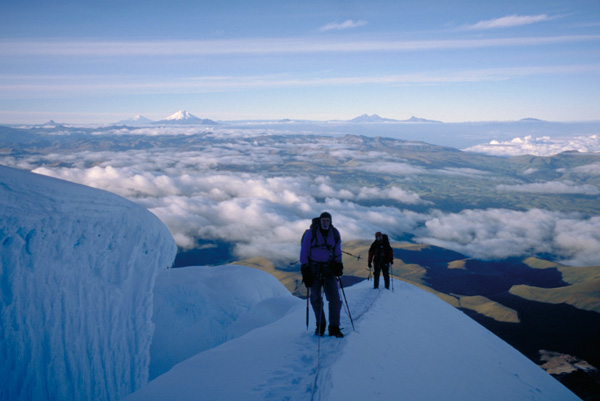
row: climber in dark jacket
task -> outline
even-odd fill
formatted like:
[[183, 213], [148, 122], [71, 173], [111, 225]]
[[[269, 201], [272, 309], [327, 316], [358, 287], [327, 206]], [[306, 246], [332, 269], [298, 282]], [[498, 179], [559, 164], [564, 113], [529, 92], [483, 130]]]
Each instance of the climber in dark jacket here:
[[374, 263], [374, 288], [379, 288], [379, 278], [381, 271], [383, 273], [385, 288], [389, 290], [390, 282], [390, 277], [389, 273], [390, 265], [392, 265], [394, 257], [393, 250], [390, 245], [388, 236], [378, 231], [375, 235], [375, 240], [370, 247], [368, 255], [368, 266], [370, 270]]

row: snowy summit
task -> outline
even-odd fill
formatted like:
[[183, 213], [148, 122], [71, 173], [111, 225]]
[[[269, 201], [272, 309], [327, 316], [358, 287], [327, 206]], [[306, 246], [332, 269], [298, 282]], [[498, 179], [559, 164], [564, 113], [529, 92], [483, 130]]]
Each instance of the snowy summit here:
[[363, 114], [349, 121], [355, 123], [374, 123], [391, 122], [395, 122], [396, 120], [384, 118], [376, 114], [371, 115], [365, 114]]
[[156, 122], [156, 124], [183, 124], [206, 125], [216, 125], [217, 123], [209, 119], [203, 119], [199, 118], [184, 110], [181, 110], [177, 112], [162, 120]]
[[181, 110], [177, 112], [166, 118], [165, 120], [169, 121], [173, 121], [200, 120], [199, 118], [191, 114], [184, 110]]
[[393, 280], [393, 290], [374, 290], [369, 280], [345, 288], [348, 310], [342, 313], [343, 339], [314, 336], [314, 316], [306, 327], [306, 302], [291, 295], [280, 282], [266, 272], [243, 266], [188, 267], [168, 270], [177, 250], [170, 232], [155, 216], [139, 206], [107, 192], [0, 166], [0, 242], [3, 246], [0, 273], [0, 355], [0, 400], [237, 400], [321, 400], [325, 401], [374, 400], [441, 400], [458, 401], [579, 400], [569, 390], [520, 353], [461, 312], [432, 295], [404, 282]]
[[120, 122], [114, 123], [117, 125], [140, 125], [149, 124], [153, 123], [153, 121], [141, 115], [137, 115], [129, 119], [118, 121]]

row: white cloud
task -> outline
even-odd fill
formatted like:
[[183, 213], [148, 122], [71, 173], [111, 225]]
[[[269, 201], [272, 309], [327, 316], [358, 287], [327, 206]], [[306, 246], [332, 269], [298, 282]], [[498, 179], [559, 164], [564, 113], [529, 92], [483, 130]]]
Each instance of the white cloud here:
[[[316, 75], [291, 76], [278, 74], [259, 76], [211, 76], [168, 78], [158, 81], [146, 81], [137, 83], [127, 80], [123, 81], [110, 76], [96, 77], [84, 77], [78, 82], [68, 77], [41, 82], [37, 76], [23, 77], [29, 83], [23, 84], [15, 82], [10, 75], [0, 75], [0, 91], [20, 99], [34, 94], [54, 97], [58, 94], [80, 93], [93, 94], [131, 94], [170, 93], [182, 94], [228, 92], [232, 90], [243, 90], [261, 88], [294, 88], [305, 87], [406, 84], [423, 85], [446, 83], [496, 82], [529, 76], [596, 73], [600, 72], [600, 66], [595, 64], [523, 67], [506, 67], [502, 68], [429, 71], [400, 74], [380, 74], [345, 76], [325, 76], [321, 71]], [[10, 117], [11, 113], [0, 111], [0, 116], [5, 115]], [[149, 129], [157, 134], [160, 129]], [[395, 51], [384, 47], [382, 51]], [[414, 51], [409, 45], [407, 51]], [[48, 115], [54, 119], [56, 115]]]
[[341, 23], [333, 22], [334, 23], [329, 23], [318, 29], [322, 32], [333, 30], [340, 30], [353, 29], [359, 27], [366, 26], [367, 22], [363, 20], [354, 21], [350, 19]]
[[109, 190], [128, 197], [152, 211], [169, 227], [180, 247], [189, 248], [194, 247], [198, 238], [220, 240], [235, 243], [234, 253], [237, 258], [267, 256], [276, 261], [296, 260], [299, 252], [299, 238], [311, 219], [326, 210], [333, 214], [334, 223], [341, 231], [344, 240], [370, 239], [375, 231], [384, 231], [393, 237], [409, 233], [416, 235], [418, 241], [451, 249], [471, 257], [489, 259], [545, 253], [556, 255], [563, 263], [578, 264], [600, 264], [600, 218], [586, 219], [578, 215], [552, 212], [536, 209], [524, 212], [501, 209], [477, 210], [465, 210], [459, 213], [417, 213], [393, 207], [359, 205], [357, 201], [369, 199], [391, 199], [408, 204], [417, 204], [423, 201], [417, 196], [396, 186], [381, 189], [342, 187], [331, 181], [329, 177], [265, 177], [257, 174], [208, 172], [192, 174], [187, 170], [172, 176], [143, 172], [129, 167], [95, 166], [87, 169], [71, 168], [38, 168], [37, 172]]
[[[178, 245], [183, 248], [193, 248], [198, 238], [220, 240], [236, 243], [234, 251], [237, 257], [269, 256], [275, 259], [297, 259], [299, 237], [312, 219], [326, 209], [336, 214], [335, 220], [342, 225], [345, 238], [364, 238], [366, 232], [382, 230], [373, 224], [380, 220], [390, 233], [398, 232], [398, 227], [411, 228], [415, 223], [402, 223], [406, 218], [404, 212], [394, 208], [359, 206], [352, 201], [389, 199], [408, 204], [423, 203], [419, 196], [395, 186], [380, 190], [336, 184], [328, 177], [266, 177], [259, 174], [223, 172], [214, 172], [210, 167], [215, 161], [205, 161], [204, 168], [190, 161], [199, 161], [192, 151], [176, 154], [132, 151], [114, 154], [111, 160], [85, 169], [83, 159], [96, 160], [98, 156], [89, 153], [70, 155], [80, 166], [56, 168], [38, 167], [34, 172], [111, 191], [139, 203], [157, 215], [170, 229]], [[370, 213], [371, 219], [356, 223], [346, 216]], [[380, 214], [387, 214], [386, 218], [376, 218]]]
[[495, 188], [502, 191], [522, 192], [529, 193], [540, 193], [563, 194], [571, 194], [594, 195], [600, 194], [600, 190], [597, 186], [591, 185], [575, 185], [571, 182], [567, 181], [563, 182], [559, 181], [550, 181], [552, 182], [535, 183], [512, 185], [499, 185]]
[[370, 199], [391, 199], [406, 204], [422, 204], [426, 203], [421, 199], [419, 195], [413, 192], [407, 191], [397, 186], [392, 186], [384, 189], [372, 187], [365, 187], [361, 188], [357, 196], [357, 200]]
[[594, 163], [586, 165], [585, 165], [573, 168], [572, 171], [575, 173], [583, 175], [600, 175], [600, 163]]
[[595, 153], [600, 152], [600, 136], [596, 134], [592, 135], [563, 138], [538, 137], [528, 136], [521, 138], [517, 137], [509, 141], [503, 141], [493, 140], [486, 144], [476, 145], [463, 150], [466, 151], [482, 153], [500, 156], [534, 155], [541, 156], [549, 156], [568, 151], [577, 151], [585, 153]]
[[600, 252], [600, 217], [594, 217], [587, 220], [571, 219], [564, 219], [557, 222], [556, 234], [554, 238], [554, 242], [558, 248], [565, 264], [579, 266], [599, 265], [600, 261], [598, 255]]
[[486, 259], [499, 259], [515, 256], [548, 253], [556, 255], [562, 263], [577, 265], [597, 265], [600, 261], [600, 217], [585, 219], [580, 216], [534, 209], [525, 212], [502, 209], [489, 209], [487, 210], [465, 210], [459, 213], [447, 214], [439, 212], [425, 222], [425, 228], [416, 230], [419, 236], [416, 240], [456, 251], [472, 257]]
[[137, 57], [141, 56], [160, 57], [181, 57], [224, 55], [253, 55], [280, 54], [380, 52], [418, 51], [489, 48], [500, 47], [519, 47], [596, 41], [600, 40], [600, 35], [565, 35], [561, 36], [460, 39], [408, 41], [396, 40], [353, 40], [301, 38], [272, 38], [209, 40], [138, 41], [66, 41], [56, 40], [40, 41], [10, 40], [0, 41], [0, 54], [7, 56], [30, 56], [91, 57]]
[[485, 175], [489, 175], [489, 172], [474, 169], [470, 168], [462, 168], [451, 167], [440, 170], [433, 170], [437, 173], [448, 175], [460, 176], [469, 177], [480, 177]]
[[482, 30], [514, 27], [532, 24], [551, 20], [554, 17], [551, 17], [546, 14], [539, 14], [541, 15], [522, 16], [516, 15], [512, 15], [478, 22], [472, 25], [465, 26], [464, 29], [471, 30]]
[[361, 170], [369, 172], [404, 176], [405, 175], [409, 175], [424, 174], [427, 172], [425, 169], [411, 165], [412, 164], [398, 162], [386, 161], [371, 161], [355, 167], [353, 167]]

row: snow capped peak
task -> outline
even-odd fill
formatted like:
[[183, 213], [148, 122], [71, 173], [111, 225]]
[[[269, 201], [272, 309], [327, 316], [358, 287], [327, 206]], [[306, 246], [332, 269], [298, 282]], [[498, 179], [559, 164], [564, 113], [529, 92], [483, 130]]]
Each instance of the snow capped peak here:
[[376, 114], [371, 115], [365, 114], [363, 114], [349, 121], [356, 123], [373, 122], [385, 122], [392, 121], [394, 120], [383, 118]]
[[199, 118], [191, 114], [184, 110], [181, 110], [171, 115], [165, 119], [170, 121], [173, 120], [193, 120], [191, 119], [199, 120]]
[[440, 123], [440, 121], [426, 119], [413, 116], [409, 119], [404, 121], [406, 122], [425, 123]]
[[162, 120], [157, 122], [157, 124], [175, 124], [198, 125], [216, 125], [217, 123], [209, 119], [202, 119], [195, 116], [185, 110], [181, 110]]
[[131, 118], [124, 120], [122, 120], [116, 123], [118, 125], [138, 125], [149, 124], [153, 122], [153, 121], [143, 116], [138, 114]]

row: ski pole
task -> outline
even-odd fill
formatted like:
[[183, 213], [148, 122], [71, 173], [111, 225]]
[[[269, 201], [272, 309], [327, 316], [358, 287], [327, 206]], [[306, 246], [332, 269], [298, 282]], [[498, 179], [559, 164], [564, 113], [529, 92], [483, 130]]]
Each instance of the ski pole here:
[[309, 304], [310, 290], [307, 286], [307, 294], [306, 311], [306, 324], [307, 330], [308, 332], [309, 324]]
[[346, 307], [350, 321], [354, 331], [356, 331], [354, 326], [353, 321], [349, 308], [345, 293], [342, 282], [340, 277], [337, 277], [343, 296]]
[[318, 337], [317, 360], [316, 372], [311, 396], [311, 401], [315, 400], [315, 396], [318, 389], [318, 382], [320, 375], [320, 361], [321, 339], [321, 330], [323, 310], [323, 297], [324, 287], [323, 282], [321, 277], [321, 285], [319, 291], [320, 297], [321, 299], [319, 315], [317, 322]]
[[357, 256], [342, 250], [341, 252], [351, 256], [357, 258], [357, 260], [360, 260], [360, 255]]

